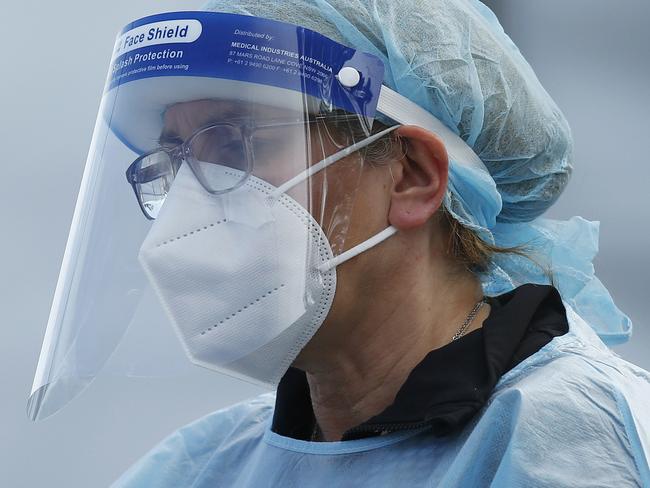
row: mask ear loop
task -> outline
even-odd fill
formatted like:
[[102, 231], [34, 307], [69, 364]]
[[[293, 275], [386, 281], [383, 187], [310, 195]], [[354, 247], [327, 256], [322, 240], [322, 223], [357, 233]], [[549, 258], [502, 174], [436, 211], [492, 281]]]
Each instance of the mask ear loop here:
[[320, 273], [325, 273], [346, 261], [352, 258], [377, 245], [396, 233], [397, 229], [391, 225], [359, 244], [333, 258], [322, 264], [316, 268]]
[[[278, 187], [267, 197], [272, 201], [274, 201], [291, 188], [338, 161], [360, 149], [372, 143], [401, 126], [402, 125], [395, 125], [383, 130], [364, 139], [324, 159], [308, 168]], [[363, 252], [377, 245], [396, 233], [397, 229], [392, 226], [389, 226], [370, 238], [317, 267], [317, 270], [322, 273], [328, 272], [333, 268]]]

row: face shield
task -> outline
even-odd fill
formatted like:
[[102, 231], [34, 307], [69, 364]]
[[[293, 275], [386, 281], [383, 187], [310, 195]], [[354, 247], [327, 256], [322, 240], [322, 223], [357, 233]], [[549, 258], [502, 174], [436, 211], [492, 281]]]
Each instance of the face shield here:
[[[118, 35], [86, 165], [28, 405], [29, 416], [34, 420], [53, 414], [86, 387], [111, 359], [117, 369], [128, 373], [145, 357], [149, 368], [170, 363], [161, 344], [171, 330], [191, 363], [264, 385], [274, 386], [325, 319], [336, 291], [336, 266], [394, 234], [391, 226], [353, 247], [345, 240], [364, 167], [362, 149], [407, 122], [438, 132], [451, 152], [469, 152], [478, 170], [486, 171], [478, 159], [462, 141], [428, 113], [382, 85], [384, 66], [378, 58], [342, 45], [306, 28], [255, 17], [209, 12], [178, 12], [147, 17], [129, 24]], [[383, 122], [380, 130], [372, 127], [378, 108]]]

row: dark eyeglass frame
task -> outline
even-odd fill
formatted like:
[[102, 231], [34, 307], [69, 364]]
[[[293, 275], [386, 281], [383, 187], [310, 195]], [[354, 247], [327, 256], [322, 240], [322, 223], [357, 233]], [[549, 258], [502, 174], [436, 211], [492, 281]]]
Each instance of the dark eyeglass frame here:
[[[156, 220], [145, 208], [138, 185], [144, 183], [148, 183], [171, 173], [175, 177], [182, 163], [187, 162], [196, 178], [207, 192], [215, 195], [230, 192], [244, 184], [253, 169], [253, 155], [251, 138], [256, 130], [281, 127], [302, 126], [315, 123], [324, 122], [332, 123], [351, 122], [359, 123], [359, 115], [337, 114], [335, 115], [315, 115], [308, 119], [290, 119], [286, 120], [276, 119], [270, 123], [259, 124], [247, 119], [234, 119], [227, 122], [216, 122], [200, 127], [184, 141], [172, 147], [159, 147], [140, 156], [133, 161], [127, 169], [125, 175], [134, 192], [142, 213], [149, 220]], [[205, 180], [202, 173], [194, 167], [198, 162], [192, 152], [192, 144], [201, 134], [219, 127], [227, 127], [236, 130], [240, 137], [244, 154], [246, 159], [245, 164], [244, 177], [234, 185], [226, 189], [218, 190], [212, 190]], [[168, 156], [171, 167], [160, 168], [163, 164], [169, 166], [165, 163], [157, 163], [141, 169], [140, 164], [146, 159], [158, 153], [164, 153]]]

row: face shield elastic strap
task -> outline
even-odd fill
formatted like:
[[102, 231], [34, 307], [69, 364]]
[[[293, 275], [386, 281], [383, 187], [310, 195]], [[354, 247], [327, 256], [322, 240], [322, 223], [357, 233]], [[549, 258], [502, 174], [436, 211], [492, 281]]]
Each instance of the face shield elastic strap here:
[[[292, 178], [280, 186], [270, 195], [269, 200], [274, 201], [293, 187], [309, 178], [313, 175], [362, 148], [371, 144], [401, 126], [402, 125], [395, 125], [368, 137], [318, 162]], [[377, 245], [397, 232], [397, 229], [392, 226], [388, 227], [361, 243], [333, 258], [317, 267], [318, 272], [324, 273], [365, 251]]]

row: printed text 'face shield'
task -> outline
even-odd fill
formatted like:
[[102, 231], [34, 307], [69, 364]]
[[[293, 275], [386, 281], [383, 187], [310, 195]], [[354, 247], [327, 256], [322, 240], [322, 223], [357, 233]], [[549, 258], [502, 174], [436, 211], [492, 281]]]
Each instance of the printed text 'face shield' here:
[[[362, 169], [362, 154], [348, 149], [370, 139], [384, 68], [377, 58], [339, 44], [315, 32], [292, 25], [254, 17], [204, 12], [179, 12], [148, 17], [127, 25], [117, 38], [27, 409], [34, 420], [56, 412], [90, 383], [107, 363], [120, 372], [153, 374], [178, 360], [181, 347], [193, 363], [263, 384], [274, 385], [328, 314], [336, 285], [335, 258], [347, 250], [346, 235]], [[173, 347], [168, 339], [173, 330], [180, 341]]]

